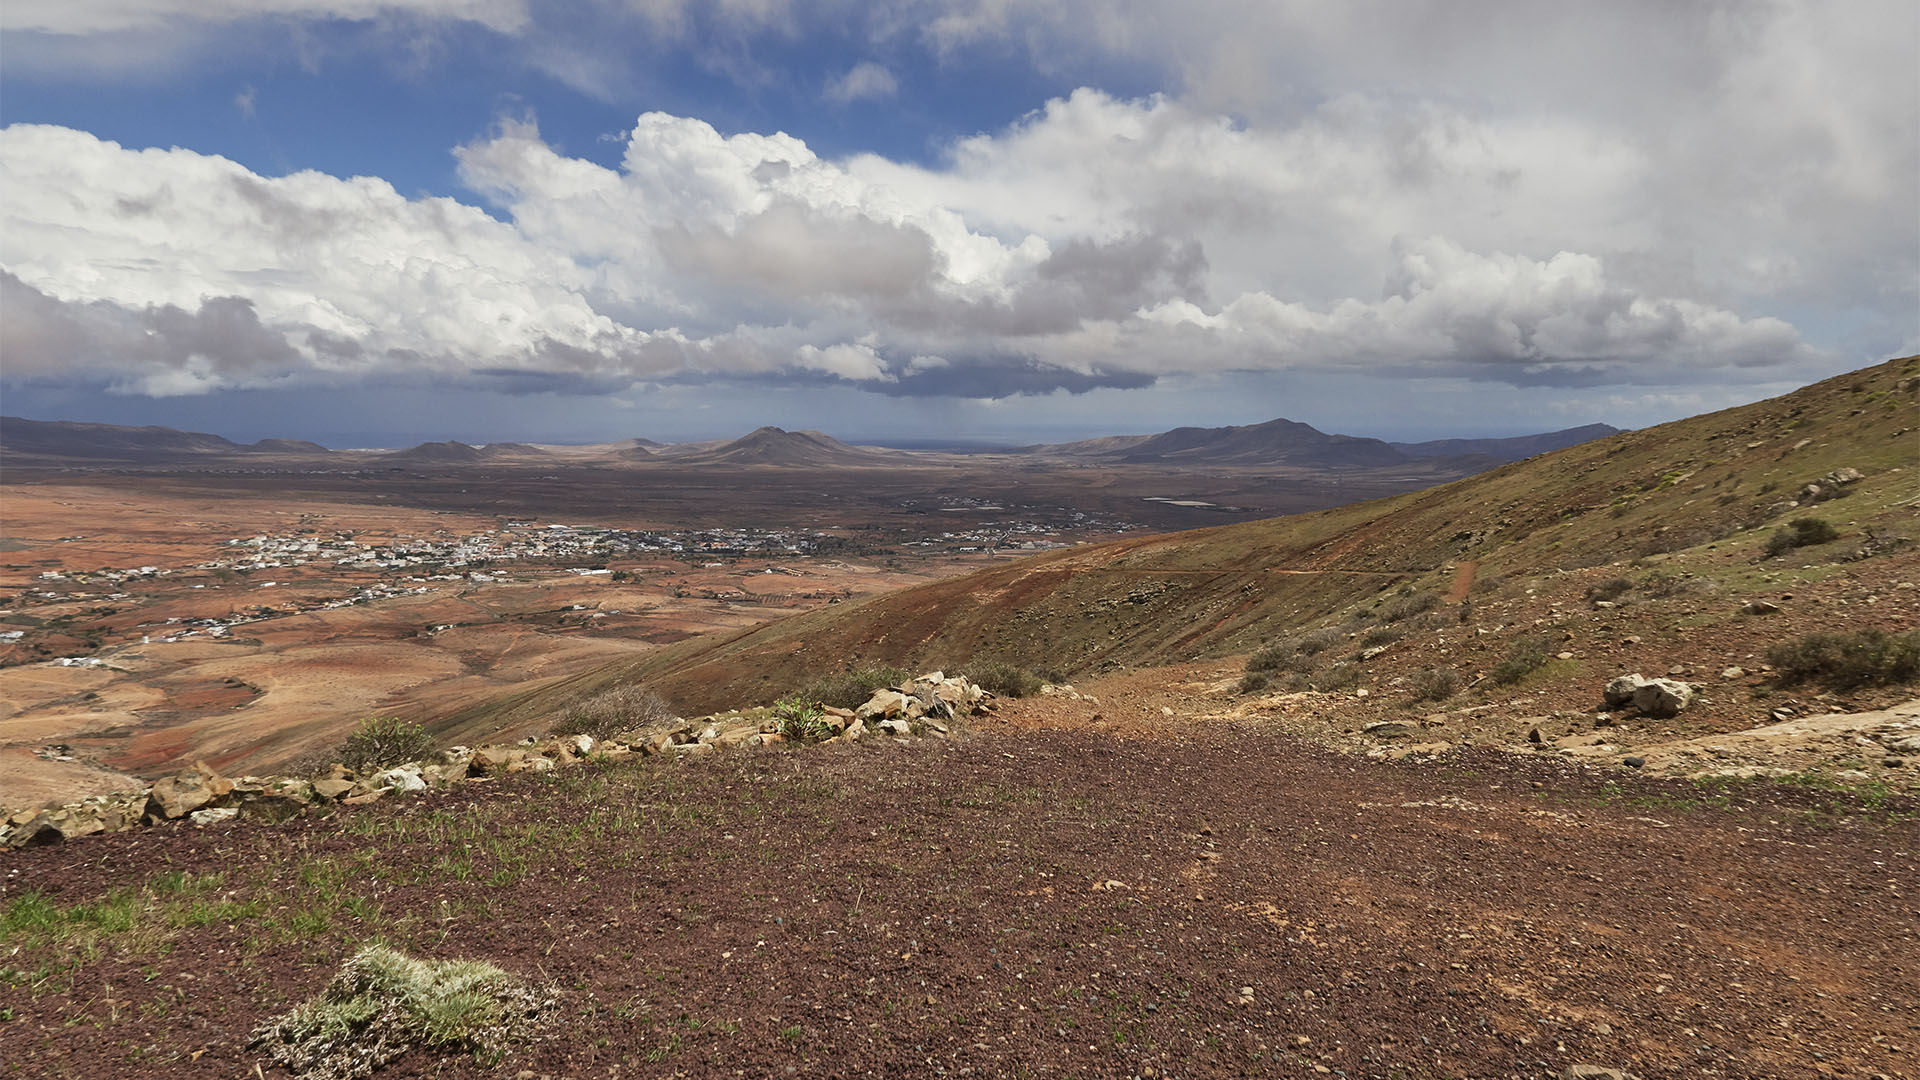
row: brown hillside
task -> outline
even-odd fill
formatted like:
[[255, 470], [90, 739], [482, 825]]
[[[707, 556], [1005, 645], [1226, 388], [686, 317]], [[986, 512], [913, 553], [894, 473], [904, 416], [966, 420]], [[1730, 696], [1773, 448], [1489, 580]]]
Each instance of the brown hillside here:
[[1769, 531], [1798, 513], [1792, 499], [1805, 484], [1843, 466], [1866, 474], [1839, 507], [1855, 530], [1909, 527], [1920, 438], [1913, 429], [1920, 358], [1910, 356], [1824, 381], [1782, 397], [1583, 444], [1421, 492], [1315, 513], [1143, 538], [1053, 553], [728, 635], [702, 638], [451, 718], [451, 727], [470, 732], [535, 720], [567, 697], [605, 682], [648, 679], [686, 708], [701, 710], [777, 696], [823, 672], [872, 662], [935, 667], [992, 658], [1067, 674], [1120, 665], [1146, 665], [1237, 653], [1398, 590], [1447, 592], [1466, 563], [1482, 578], [1538, 576], [1725, 544], [1760, 547]]

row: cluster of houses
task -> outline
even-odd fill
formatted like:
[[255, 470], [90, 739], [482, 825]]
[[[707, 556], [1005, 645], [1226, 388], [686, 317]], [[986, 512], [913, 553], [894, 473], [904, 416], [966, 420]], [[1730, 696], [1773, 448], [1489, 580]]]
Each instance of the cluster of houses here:
[[627, 530], [585, 525], [536, 525], [530, 522], [510, 522], [504, 529], [466, 536], [440, 535], [362, 541], [347, 533], [335, 533], [331, 537], [262, 535], [227, 541], [227, 546], [246, 550], [239, 558], [202, 564], [203, 569], [255, 570], [320, 562], [347, 569], [380, 570], [475, 567], [503, 561], [585, 562], [641, 554], [705, 556], [812, 553], [827, 534], [778, 529], [737, 528], [690, 531]]

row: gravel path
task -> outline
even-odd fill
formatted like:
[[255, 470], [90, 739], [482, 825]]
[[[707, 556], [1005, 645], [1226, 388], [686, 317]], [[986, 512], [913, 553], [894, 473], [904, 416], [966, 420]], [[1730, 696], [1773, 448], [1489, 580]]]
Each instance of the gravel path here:
[[0, 1077], [253, 1076], [247, 1031], [317, 990], [354, 946], [377, 937], [432, 957], [476, 957], [559, 988], [563, 1020], [554, 1037], [491, 1064], [410, 1052], [381, 1076], [684, 1077], [1000, 1076], [1553, 1077], [1575, 1062], [1625, 1068], [1644, 1078], [1920, 1077], [1920, 879], [1914, 806], [1836, 807], [1829, 793], [1770, 789], [1767, 802], [1704, 807], [1685, 782], [1604, 776], [1487, 751], [1426, 764], [1368, 762], [1287, 738], [1222, 731], [1203, 741], [1026, 729], [945, 742], [743, 752], [704, 762], [596, 765], [270, 828], [160, 828], [0, 857], [0, 900], [38, 893], [64, 906], [208, 873], [219, 880], [154, 900], [75, 969], [45, 971], [64, 951], [12, 930], [0, 993]]

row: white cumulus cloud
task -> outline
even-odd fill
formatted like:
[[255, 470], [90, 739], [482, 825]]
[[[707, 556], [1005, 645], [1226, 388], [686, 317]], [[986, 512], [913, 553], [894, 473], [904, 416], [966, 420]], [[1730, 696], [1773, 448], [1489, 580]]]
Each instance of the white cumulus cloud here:
[[829, 82], [825, 90], [825, 97], [830, 101], [845, 103], [862, 100], [880, 100], [894, 96], [898, 90], [897, 79], [887, 67], [872, 61], [863, 61]]

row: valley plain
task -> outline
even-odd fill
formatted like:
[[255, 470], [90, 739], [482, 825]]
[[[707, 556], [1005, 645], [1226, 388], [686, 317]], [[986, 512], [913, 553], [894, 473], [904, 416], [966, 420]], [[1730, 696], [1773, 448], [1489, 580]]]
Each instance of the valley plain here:
[[0, 803], [12, 807], [126, 787], [193, 760], [240, 772], [275, 770], [336, 745], [364, 717], [387, 714], [426, 723], [451, 742], [513, 734], [457, 721], [463, 711], [698, 634], [747, 628], [778, 616], [867, 596], [1038, 551], [1202, 524], [1314, 509], [1426, 486], [1487, 464], [1487, 458], [1214, 466], [1119, 462], [1078, 454], [944, 454], [849, 447], [802, 433], [760, 432], [733, 443], [670, 448], [474, 448], [442, 443], [396, 453], [333, 452], [288, 443], [238, 454], [135, 431], [130, 445], [38, 443], [9, 456], [0, 491]]

